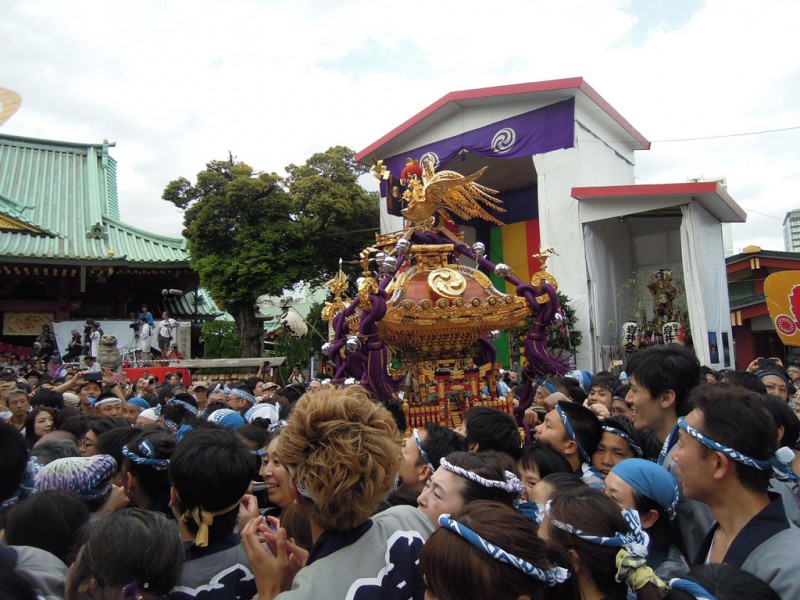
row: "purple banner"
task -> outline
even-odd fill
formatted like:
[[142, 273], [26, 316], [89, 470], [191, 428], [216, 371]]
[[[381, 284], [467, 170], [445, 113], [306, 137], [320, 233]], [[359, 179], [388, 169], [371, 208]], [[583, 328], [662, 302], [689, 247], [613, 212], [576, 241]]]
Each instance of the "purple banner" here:
[[[394, 178], [399, 179], [408, 157], [420, 160], [426, 155], [433, 158], [435, 167], [438, 170], [448, 163], [463, 149], [478, 155], [496, 158], [514, 158], [574, 147], [574, 97], [566, 100], [537, 109], [506, 119], [384, 159], [384, 163]], [[382, 188], [382, 195], [386, 195]]]

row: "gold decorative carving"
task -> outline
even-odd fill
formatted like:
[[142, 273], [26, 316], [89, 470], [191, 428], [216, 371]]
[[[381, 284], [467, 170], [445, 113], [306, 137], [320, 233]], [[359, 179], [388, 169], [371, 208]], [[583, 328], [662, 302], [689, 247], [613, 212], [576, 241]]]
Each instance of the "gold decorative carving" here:
[[[471, 269], [470, 271], [473, 278], [479, 285], [485, 289], [491, 288], [492, 284], [489, 278], [483, 273], [475, 269]], [[468, 267], [461, 267], [462, 269], [466, 269]]]
[[[557, 279], [552, 275], [545, 271], [540, 271], [533, 274], [530, 281], [531, 285], [539, 287], [545, 281], [551, 284], [556, 291], [558, 290]], [[549, 302], [549, 297], [546, 293], [535, 297], [537, 303], [542, 304]]]
[[454, 251], [454, 244], [433, 245], [419, 245], [413, 246], [410, 252], [410, 259], [412, 264], [418, 267], [421, 271], [425, 272], [448, 267], [447, 260], [447, 255]]
[[500, 205], [501, 201], [493, 196], [497, 191], [480, 185], [474, 182], [485, 172], [486, 167], [470, 175], [465, 176], [453, 171], [434, 172], [434, 166], [431, 161], [422, 159], [422, 179], [415, 176], [410, 177], [403, 197], [408, 203], [406, 208], [402, 209], [402, 214], [413, 223], [425, 223], [437, 213], [448, 222], [453, 222], [452, 214], [466, 220], [477, 217], [501, 225], [500, 221], [490, 214], [486, 209], [498, 212], [506, 212]]
[[439, 268], [430, 272], [427, 278], [428, 286], [437, 294], [445, 298], [455, 298], [460, 296], [466, 291], [466, 280], [462, 274], [455, 270], [448, 268]]
[[38, 229], [30, 226], [5, 214], [0, 214], [0, 229], [22, 231], [38, 233], [43, 233]]

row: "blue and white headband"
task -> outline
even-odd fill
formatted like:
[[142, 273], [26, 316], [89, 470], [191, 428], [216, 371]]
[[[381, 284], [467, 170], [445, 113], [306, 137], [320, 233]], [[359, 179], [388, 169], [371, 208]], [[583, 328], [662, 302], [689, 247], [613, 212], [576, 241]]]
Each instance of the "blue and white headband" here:
[[125, 457], [133, 463], [140, 465], [149, 466], [158, 471], [168, 470], [169, 464], [169, 459], [160, 459], [155, 457], [156, 451], [151, 441], [144, 439], [137, 447], [137, 452], [130, 450], [127, 446], [123, 446], [122, 452]]
[[623, 430], [612, 425], [603, 425], [602, 428], [603, 431], [611, 433], [620, 437], [627, 442], [634, 452], [640, 458], [644, 456], [642, 448], [634, 441], [632, 437]]
[[643, 558], [647, 558], [649, 539], [648, 534], [642, 530], [639, 514], [635, 509], [627, 509], [621, 511], [623, 519], [629, 528], [629, 532], [624, 534], [617, 531], [613, 537], [600, 536], [587, 533], [569, 524], [564, 523], [551, 516], [551, 501], [545, 505], [545, 511], [552, 525], [585, 541], [599, 546], [623, 548], [632, 554]]
[[542, 569], [502, 549], [483, 538], [466, 526], [452, 519], [450, 514], [441, 514], [438, 519], [439, 525], [459, 536], [481, 551], [498, 561], [511, 566], [536, 579], [545, 583], [550, 587], [563, 583], [569, 578], [570, 574], [568, 570], [558, 566], [547, 569]]
[[496, 488], [520, 496], [525, 490], [524, 485], [518, 477], [509, 471], [504, 472], [504, 481], [493, 480], [485, 478], [475, 473], [461, 467], [453, 465], [445, 458], [440, 459], [440, 466], [448, 471], [468, 479], [484, 487], [491, 488]]
[[545, 380], [539, 380], [537, 383], [538, 386], [542, 386], [543, 387], [551, 394], [555, 393], [557, 390], [555, 386]]
[[668, 581], [668, 589], [681, 591], [691, 595], [697, 600], [716, 600], [715, 596], [714, 596], [704, 588], [695, 582], [685, 579], [675, 578]]
[[525, 518], [533, 523], [537, 526], [540, 526], [545, 515], [545, 504], [528, 501], [523, 502], [523, 501], [518, 500], [514, 502], [514, 506]]
[[115, 396], [113, 397], [107, 397], [100, 400], [97, 400], [92, 403], [90, 403], [92, 407], [96, 409], [103, 405], [110, 404], [115, 402], [121, 404], [122, 402], [120, 398]]
[[185, 401], [173, 397], [166, 403], [173, 404], [181, 406], [196, 416], [198, 413], [198, 408]]
[[679, 417], [677, 426], [696, 439], [702, 444], [713, 450], [724, 454], [731, 459], [744, 465], [762, 471], [770, 471], [773, 477], [782, 480], [797, 481], [798, 477], [791, 471], [791, 464], [794, 459], [794, 454], [790, 449], [785, 447], [781, 448], [768, 460], [755, 459], [729, 447], [723, 445], [709, 438], [686, 423], [684, 417]]
[[412, 432], [414, 438], [422, 459], [429, 468], [432, 474], [436, 471], [436, 467], [432, 463], [429, 457], [423, 448], [418, 428], [414, 428]]
[[223, 391], [228, 395], [232, 395], [236, 396], [245, 400], [250, 404], [255, 404], [255, 396], [243, 390], [236, 388], [227, 388]]
[[583, 463], [591, 464], [591, 460], [587, 453], [578, 440], [575, 434], [574, 430], [566, 413], [560, 405], [556, 405], [556, 409], [565, 427], [568, 437], [575, 442], [578, 448], [579, 455]]
[[244, 419], [247, 423], [251, 423], [257, 418], [267, 419], [271, 422], [267, 430], [272, 433], [286, 425], [286, 421], [279, 418], [279, 410], [276, 406], [266, 402], [262, 402], [254, 405], [244, 413]]

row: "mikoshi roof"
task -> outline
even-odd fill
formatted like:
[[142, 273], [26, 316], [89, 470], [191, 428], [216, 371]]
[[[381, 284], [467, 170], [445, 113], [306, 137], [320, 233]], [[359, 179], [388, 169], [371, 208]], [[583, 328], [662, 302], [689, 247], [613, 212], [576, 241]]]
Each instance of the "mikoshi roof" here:
[[110, 143], [88, 144], [54, 141], [0, 134], [0, 258], [13, 261], [32, 260], [49, 263], [104, 261], [115, 264], [150, 266], [162, 265], [179, 266], [188, 264], [188, 249], [185, 239], [164, 237], [129, 226], [120, 220], [116, 176], [116, 161], [109, 154]]

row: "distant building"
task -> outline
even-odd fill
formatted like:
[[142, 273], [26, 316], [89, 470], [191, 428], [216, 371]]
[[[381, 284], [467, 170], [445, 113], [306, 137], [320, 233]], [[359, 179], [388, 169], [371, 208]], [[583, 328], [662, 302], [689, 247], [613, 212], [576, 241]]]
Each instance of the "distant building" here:
[[790, 252], [800, 252], [800, 208], [787, 213], [784, 219], [783, 224], [784, 241], [785, 251]]
[[[198, 292], [199, 278], [190, 266], [186, 239], [162, 236], [136, 228], [121, 220], [116, 177], [116, 162], [109, 152], [114, 144], [106, 142], [91, 144], [47, 140], [0, 134], [0, 319], [2, 323], [0, 343], [29, 346], [44, 324], [95, 319], [108, 323], [115, 321], [127, 322], [136, 316], [143, 303], [157, 319], [164, 309], [177, 319], [190, 319], [197, 325], [220, 314], [206, 293]], [[175, 290], [179, 293], [163, 294], [163, 290]]]
[[790, 359], [796, 360], [798, 349], [784, 346], [775, 330], [768, 308], [764, 291], [764, 281], [770, 275], [781, 271], [800, 270], [800, 253], [763, 250], [757, 246], [746, 246], [740, 254], [726, 258], [726, 265], [731, 322], [735, 349], [735, 369], [744, 370], [757, 357], [778, 357], [785, 362]]

